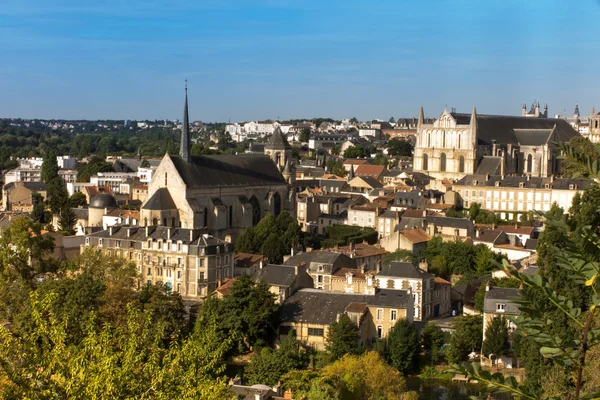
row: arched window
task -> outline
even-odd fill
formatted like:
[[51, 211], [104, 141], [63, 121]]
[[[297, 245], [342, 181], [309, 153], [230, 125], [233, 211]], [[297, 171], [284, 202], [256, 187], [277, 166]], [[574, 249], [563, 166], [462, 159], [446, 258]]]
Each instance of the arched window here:
[[532, 156], [530, 153], [527, 157], [527, 170], [526, 172], [530, 173], [534, 172], [532, 170], [532, 163], [533, 161]]
[[431, 147], [431, 133], [428, 133], [428, 136], [427, 147]]
[[273, 209], [274, 217], [276, 217], [280, 214], [281, 210], [281, 198], [278, 192], [275, 192], [273, 196]]
[[462, 135], [458, 134], [457, 139], [457, 149], [460, 149], [461, 147], [461, 136]]
[[157, 218], [153, 218], [153, 226], [155, 226], [159, 223], [158, 222]]
[[174, 227], [176, 226], [176, 218], [174, 217], [172, 217], [171, 226]]
[[163, 220], [163, 226], [167, 226], [167, 217], [164, 217]]
[[208, 225], [208, 210], [205, 206], [203, 216], [203, 227], [207, 227]]
[[146, 216], [144, 219], [144, 226], [148, 226], [148, 219]]
[[253, 226], [257, 225], [260, 221], [261, 215], [260, 205], [258, 200], [256, 196], [252, 196], [249, 201], [252, 207], [252, 224]]
[[446, 154], [444, 153], [442, 153], [440, 157], [440, 171], [446, 171]]
[[457, 172], [463, 173], [465, 168], [464, 162], [464, 158], [465, 157], [461, 156], [459, 158], [459, 171]]
[[423, 162], [423, 168], [421, 168], [425, 171], [428, 170], [428, 156], [427, 154], [423, 154], [423, 159], [422, 164]]
[[164, 182], [165, 188], [168, 184], [168, 174], [169, 173], [165, 172], [165, 180], [164, 178], [165, 184]]
[[442, 147], [445, 148], [446, 140], [446, 134], [445, 129], [442, 133]]

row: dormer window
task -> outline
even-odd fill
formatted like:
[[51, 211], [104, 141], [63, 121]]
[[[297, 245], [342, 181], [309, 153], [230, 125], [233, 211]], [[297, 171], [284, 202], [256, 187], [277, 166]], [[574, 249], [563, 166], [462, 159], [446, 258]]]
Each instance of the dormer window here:
[[499, 187], [501, 182], [500, 181], [496, 181], [495, 184], [496, 187]]
[[317, 268], [318, 273], [319, 272], [323, 272], [323, 265], [319, 265]]
[[524, 188], [524, 182], [520, 182], [519, 184], [519, 188]]
[[103, 244], [103, 239], [99, 239], [98, 244], [100, 246], [104, 245]]
[[572, 184], [569, 185], [569, 190], [573, 190], [576, 189], [576, 185]]

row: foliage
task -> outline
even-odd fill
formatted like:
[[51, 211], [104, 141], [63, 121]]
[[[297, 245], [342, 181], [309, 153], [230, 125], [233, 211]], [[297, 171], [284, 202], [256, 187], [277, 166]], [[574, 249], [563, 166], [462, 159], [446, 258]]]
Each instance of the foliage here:
[[310, 140], [311, 132], [310, 128], [303, 128], [300, 133], [298, 139], [301, 142], [307, 142]]
[[326, 339], [325, 349], [330, 353], [332, 360], [336, 360], [347, 354], [356, 354], [358, 350], [359, 340], [360, 339], [358, 326], [349, 318], [347, 314], [343, 314], [339, 319], [339, 320], [330, 325]]
[[588, 138], [581, 136], [575, 136], [569, 141], [569, 145], [573, 150], [573, 152], [566, 152], [566, 161], [562, 173], [563, 177], [568, 178], [575, 178], [590, 177], [590, 173], [585, 166], [580, 163], [577, 156], [583, 155], [592, 160], [600, 160], [600, 152], [596, 144], [591, 143]]
[[509, 348], [509, 341], [508, 322], [504, 316], [498, 316], [500, 317], [495, 317], [487, 324], [486, 331], [486, 335], [482, 349], [483, 354], [488, 357], [492, 354], [498, 357], [508, 354]]
[[186, 332], [187, 326], [187, 321], [184, 302], [179, 293], [171, 293], [169, 289], [160, 283], [155, 285], [148, 285], [144, 286], [137, 297], [137, 302], [134, 304], [151, 317], [154, 324], [162, 326], [165, 335], [164, 339], [171, 339], [182, 336]]
[[267, 284], [261, 281], [256, 283], [249, 275], [242, 275], [233, 283], [230, 294], [226, 295], [218, 304], [219, 325], [227, 334], [232, 336], [239, 352], [256, 347], [262, 347], [269, 344], [276, 335], [278, 327], [277, 313], [278, 307], [275, 303], [275, 295], [270, 292]]
[[358, 243], [366, 241], [370, 244], [376, 243], [378, 238], [377, 232], [373, 229], [347, 225], [334, 225], [326, 227], [326, 233], [327, 239], [323, 240], [322, 247], [327, 248], [332, 248], [336, 246], [343, 246], [353, 242]]
[[438, 358], [440, 349], [446, 342], [447, 337], [440, 327], [433, 323], [428, 323], [425, 327], [421, 332], [421, 342], [423, 349], [427, 352], [432, 363], [436, 362]]
[[[347, 355], [334, 363], [323, 368], [320, 379], [314, 380], [307, 399], [364, 399], [368, 400], [389, 399], [403, 399], [407, 394], [405, 381], [399, 372], [386, 364], [382, 358], [375, 352], [370, 351], [359, 356]], [[320, 393], [322, 397], [317, 397], [315, 393]], [[324, 393], [328, 396], [323, 398]]]
[[463, 315], [455, 318], [453, 322], [453, 332], [450, 339], [449, 348], [446, 352], [446, 357], [449, 363], [454, 363], [466, 360], [468, 355], [473, 351], [477, 352], [481, 349], [482, 341], [482, 324], [483, 324], [481, 315]]
[[306, 367], [308, 363], [308, 354], [304, 348], [299, 343], [290, 337], [283, 341], [280, 347], [276, 350], [266, 347], [256, 351], [249, 364], [244, 371], [245, 377], [249, 385], [258, 384], [265, 384], [269, 386], [275, 386], [282, 376], [293, 370], [301, 369]]
[[413, 263], [413, 264], [418, 262], [417, 257], [409, 250], [399, 249], [395, 251], [387, 254], [383, 257], [383, 263], [386, 264], [393, 261], [404, 261]]
[[282, 263], [284, 255], [289, 254], [291, 248], [299, 244], [302, 236], [301, 229], [296, 221], [287, 211], [282, 211], [276, 219], [271, 214], [267, 214], [255, 227], [250, 227], [245, 230], [243, 234], [238, 237], [235, 244], [236, 252], [241, 252], [255, 254], [263, 254], [273, 263]]
[[41, 168], [41, 181], [45, 182], [49, 182], [54, 179], [59, 177], [58, 173], [59, 169], [57, 161], [57, 154], [51, 149], [49, 149], [44, 152], [43, 160]]
[[327, 169], [329, 172], [340, 177], [345, 177], [347, 174], [347, 172], [343, 165], [343, 163], [340, 159], [329, 158], [326, 163]]
[[420, 351], [418, 332], [412, 323], [405, 319], [399, 319], [389, 332], [387, 339], [386, 352], [389, 364], [404, 374], [415, 372], [418, 368], [418, 359]]
[[411, 156], [413, 151], [413, 146], [408, 141], [396, 139], [392, 139], [387, 142], [386, 148], [388, 149], [388, 155], [392, 157]]
[[105, 161], [102, 158], [95, 156], [89, 158], [87, 163], [81, 164], [78, 168], [78, 173], [77, 178], [78, 182], [90, 182], [90, 177], [98, 174], [98, 172], [108, 172], [113, 170], [112, 164]]
[[68, 201], [69, 199], [68, 192], [64, 183], [60, 178], [55, 178], [47, 183], [47, 194], [49, 207], [53, 214], [59, 214], [63, 207], [68, 206]]
[[370, 154], [367, 150], [360, 145], [355, 145], [357, 146], [352, 146], [346, 149], [343, 154], [343, 157], [347, 159], [348, 158], [364, 158], [369, 156]]
[[378, 153], [371, 161], [372, 164], [377, 165], [382, 165], [386, 167], [387, 168], [389, 163], [388, 158], [384, 155], [382, 153]]
[[75, 208], [86, 205], [86, 196], [81, 192], [75, 192], [69, 199], [69, 203], [70, 207]]
[[223, 371], [221, 361], [231, 342], [227, 340], [215, 340], [216, 325], [215, 321], [203, 321], [202, 325], [198, 324], [192, 335], [180, 343], [174, 342], [172, 346], [163, 347], [159, 339], [162, 335], [160, 327], [155, 327], [152, 318], [130, 306], [126, 325], [114, 327], [107, 324], [97, 332], [92, 315], [84, 330], [84, 338], [78, 345], [67, 345], [65, 327], [56, 317], [51, 305], [55, 300], [52, 292], [42, 296], [32, 294], [32, 332], [22, 336], [13, 335], [5, 327], [0, 327], [1, 344], [0, 351], [4, 381], [0, 388], [0, 397], [7, 398], [139, 398], [148, 396], [157, 399], [177, 398], [202, 399], [226, 398], [226, 385], [215, 380]]
[[69, 207], [69, 202], [65, 202], [67, 203], [61, 208], [59, 216], [58, 223], [61, 233], [68, 235], [75, 235], [75, 226], [77, 222], [77, 218], [74, 212], [70, 206]]
[[468, 212], [469, 218], [471, 218], [475, 223], [480, 224], [497, 224], [501, 222], [499, 217], [491, 211], [484, 210], [479, 203], [471, 203]]

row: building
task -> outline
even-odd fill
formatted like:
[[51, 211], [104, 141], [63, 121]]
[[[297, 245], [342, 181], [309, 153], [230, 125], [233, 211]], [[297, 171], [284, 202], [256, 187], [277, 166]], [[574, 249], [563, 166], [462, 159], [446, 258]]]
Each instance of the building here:
[[357, 266], [368, 271], [379, 271], [384, 258], [388, 252], [384, 249], [377, 245], [371, 245], [365, 242], [357, 243], [353, 242], [345, 246], [338, 246], [334, 249], [328, 249], [335, 252], [340, 252], [346, 255], [355, 261]]
[[312, 347], [323, 350], [329, 327], [338, 320], [341, 315], [346, 314], [358, 327], [361, 344], [373, 344], [376, 340], [385, 338], [391, 329], [399, 319], [405, 318], [412, 322], [412, 300], [408, 291], [384, 290], [379, 290], [373, 295], [354, 294], [339, 292], [333, 292], [317, 289], [302, 289], [290, 296], [282, 305], [280, 309], [281, 324], [279, 331], [282, 338], [290, 335]]
[[337, 145], [342, 144], [348, 140], [348, 135], [344, 133], [321, 133], [310, 136], [312, 137], [309, 140], [309, 149], [316, 150], [321, 149], [325, 149], [330, 150]]
[[419, 258], [427, 247], [427, 243], [433, 238], [421, 228], [414, 228], [394, 231], [391, 235], [380, 239], [381, 246], [388, 252], [394, 252], [398, 250], [406, 250], [411, 252]]
[[338, 252], [318, 250], [307, 252], [299, 253], [287, 259], [283, 264], [294, 267], [306, 266], [307, 273], [311, 276], [314, 288], [325, 290], [333, 290], [333, 274], [343, 268], [356, 270], [357, 265], [356, 261], [345, 255]]
[[379, 181], [383, 181], [383, 176], [387, 173], [387, 169], [382, 165], [376, 165], [362, 164], [357, 167], [354, 171], [354, 175], [357, 177], [371, 177]]
[[377, 230], [377, 226], [379, 216], [384, 212], [377, 207], [378, 206], [368, 204], [359, 206], [357, 205], [349, 207], [348, 212], [348, 225], [372, 228]]
[[593, 107], [589, 119], [589, 130], [588, 139], [593, 143], [600, 143], [600, 113], [596, 113]]
[[276, 296], [276, 303], [281, 304], [290, 296], [299, 289], [304, 288], [313, 288], [313, 279], [307, 272], [307, 265], [281, 265], [269, 264], [264, 266], [260, 266], [253, 276], [256, 281], [262, 281], [269, 284], [270, 292]]
[[119, 226], [106, 229], [86, 236], [82, 252], [88, 247], [96, 248], [106, 254], [120, 256], [135, 264], [139, 275], [139, 286], [162, 283], [169, 289], [177, 292], [187, 299], [198, 299], [206, 296], [220, 286], [219, 282], [224, 279], [233, 277], [233, 245], [197, 230], [176, 227], [156, 226], [137, 227], [127, 226]]
[[263, 263], [267, 261], [263, 255], [246, 253], [236, 253], [234, 257], [234, 276], [237, 277], [244, 274], [249, 275], [253, 275], [256, 273]]
[[[510, 316], [517, 317], [521, 314], [518, 304], [514, 301], [519, 298], [519, 289], [513, 288], [497, 288], [486, 285], [486, 291], [484, 300], [483, 319], [483, 340], [485, 340], [486, 332], [488, 326], [493, 318], [504, 316]], [[507, 320], [508, 325], [511, 332], [517, 327], [512, 322]]]
[[413, 171], [427, 174], [437, 179], [445, 179], [458, 180], [469, 174], [492, 174], [499, 169], [499, 175], [526, 174], [536, 177], [548, 177], [554, 174], [560, 174], [559, 149], [552, 143], [559, 142], [566, 142], [580, 134], [564, 119], [546, 118], [547, 112], [539, 113], [539, 103], [533, 116], [526, 115], [518, 116], [483, 115], [477, 113], [474, 107], [471, 114], [462, 114], [446, 110], [431, 124], [425, 124], [422, 107], [419, 116]]
[[[186, 88], [182, 137], [179, 155], [175, 156], [165, 155], [148, 185], [148, 196], [141, 208], [141, 224], [145, 226], [154, 226], [158, 225], [194, 229], [204, 229], [216, 236], [223, 238], [229, 235], [234, 238], [248, 227], [256, 225], [265, 214], [269, 213], [275, 216], [285, 210], [294, 213], [293, 179], [294, 181], [293, 165], [285, 167], [289, 153], [279, 130], [272, 135], [270, 142], [273, 151], [269, 153], [273, 158], [256, 154], [196, 156], [190, 155], [189, 125]], [[280, 166], [284, 169], [283, 174], [279, 171]]]
[[464, 218], [455, 218], [431, 215], [425, 217], [426, 231], [430, 236], [441, 236], [451, 240], [459, 238], [475, 237], [475, 230], [473, 222], [471, 220]]
[[380, 288], [399, 290], [407, 290], [412, 294], [414, 304], [413, 311], [414, 320], [418, 321], [430, 319], [433, 315], [432, 310], [432, 294], [434, 290], [434, 275], [427, 272], [427, 268], [426, 263], [421, 263], [420, 267], [415, 266], [409, 262], [392, 262], [385, 265], [380, 272], [376, 274], [377, 286]]
[[2, 211], [20, 211], [29, 213], [32, 212], [35, 201], [34, 194], [37, 193], [42, 196], [42, 200], [46, 200], [46, 184], [43, 182], [18, 181], [8, 183], [3, 186], [2, 195], [3, 200], [2, 205]]
[[485, 209], [496, 213], [503, 219], [511, 221], [520, 221], [525, 215], [534, 210], [548, 211], [554, 203], [558, 204], [563, 210], [568, 211], [572, 204], [572, 200], [575, 195], [582, 192], [592, 184], [592, 180], [582, 179], [567, 179], [550, 177], [546, 178], [523, 176], [477, 175], [467, 175], [452, 185], [453, 190], [459, 194], [463, 207], [467, 208], [474, 203], [478, 203]]

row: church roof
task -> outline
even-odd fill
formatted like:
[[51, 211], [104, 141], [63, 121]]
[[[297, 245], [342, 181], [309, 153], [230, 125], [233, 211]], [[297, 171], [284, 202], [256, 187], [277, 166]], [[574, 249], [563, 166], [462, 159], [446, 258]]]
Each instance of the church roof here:
[[188, 188], [242, 186], [271, 185], [287, 184], [276, 166], [268, 156], [253, 154], [239, 154], [237, 155], [214, 155], [192, 156], [189, 163], [180, 157], [175, 156], [171, 157], [178, 172]]
[[152, 210], [171, 210], [177, 208], [167, 188], [159, 188], [146, 203], [143, 207], [143, 209]]
[[269, 140], [265, 146], [265, 148], [274, 149], [285, 149], [290, 147], [290, 146], [283, 134], [283, 133], [279, 127], [276, 127], [274, 131]]
[[484, 156], [477, 169], [476, 174], [479, 175], [484, 175], [488, 174], [493, 175], [501, 175], [501, 169], [502, 157], [490, 156]]
[[[578, 136], [578, 134], [571, 126], [568, 122], [563, 119], [547, 118], [537, 118], [514, 116], [491, 115], [477, 114], [477, 135], [479, 144], [487, 145], [491, 145], [494, 139], [499, 144], [514, 144], [529, 145], [530, 141], [534, 145], [539, 145], [548, 141], [557, 142], [567, 142], [573, 137]], [[471, 114], [461, 113], [451, 113], [458, 125], [469, 125], [471, 121]], [[540, 137], [546, 137], [544, 141], [540, 143]]]

